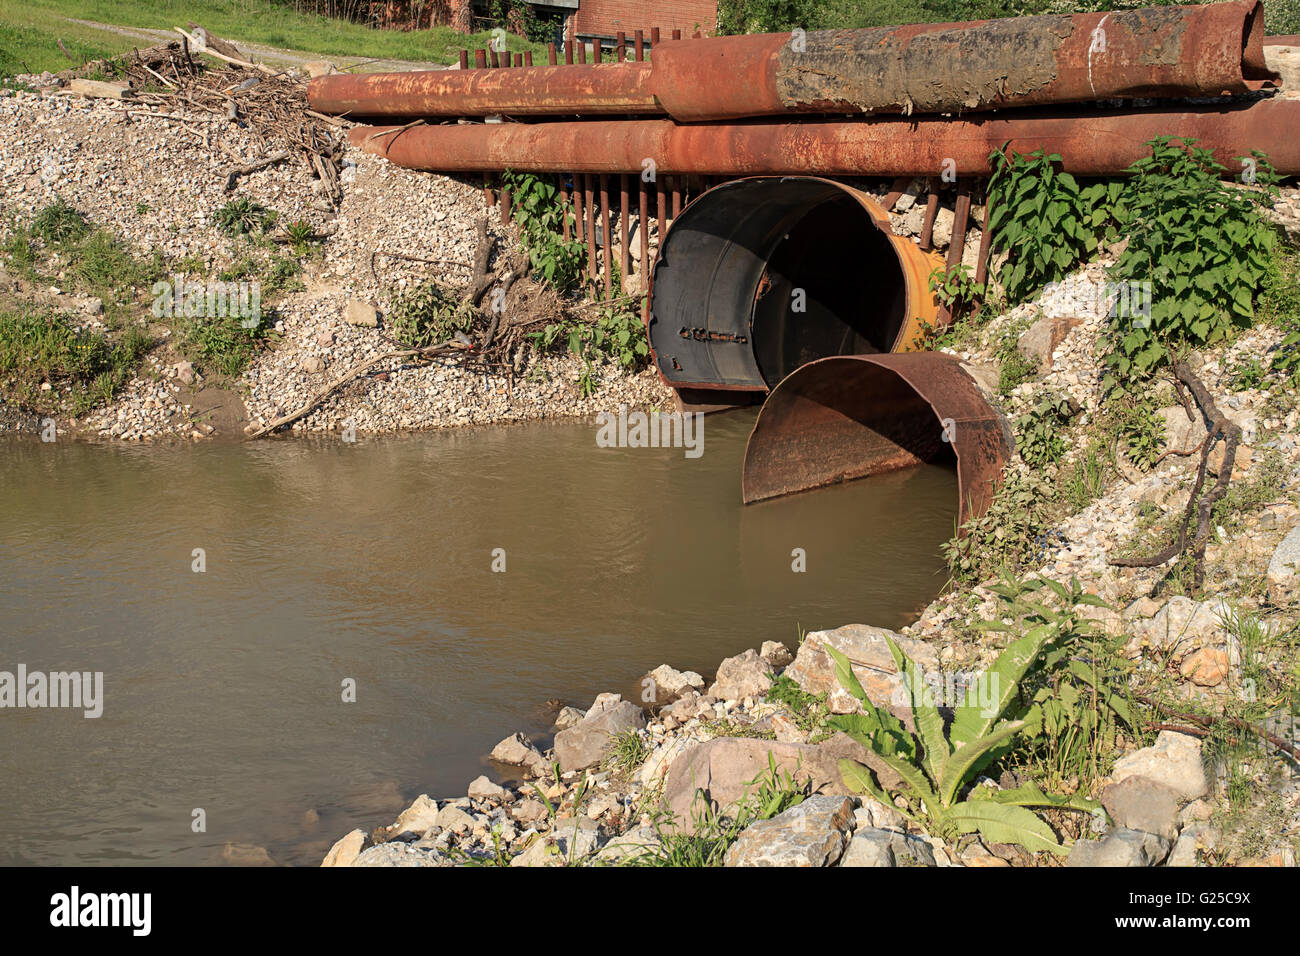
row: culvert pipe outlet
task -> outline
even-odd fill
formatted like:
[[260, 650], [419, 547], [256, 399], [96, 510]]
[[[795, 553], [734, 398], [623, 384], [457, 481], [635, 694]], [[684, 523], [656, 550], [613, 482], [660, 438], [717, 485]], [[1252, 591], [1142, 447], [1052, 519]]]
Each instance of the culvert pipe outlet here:
[[741, 482], [745, 504], [918, 465], [955, 460], [959, 487], [959, 522], [985, 512], [1013, 447], [1004, 419], [988, 405], [975, 383], [955, 358], [937, 352], [917, 352], [905, 354], [839, 356], [817, 360], [794, 371], [774, 388], [762, 406], [747, 445]]
[[928, 287], [929, 276], [943, 259], [890, 232], [887, 212], [867, 194], [830, 180], [811, 177], [751, 177], [724, 183], [702, 194], [681, 212], [662, 238], [651, 286], [648, 331], [655, 361], [666, 383], [675, 388], [765, 392], [805, 363], [832, 356], [904, 351], [916, 347], [923, 329], [937, 321], [938, 307]]

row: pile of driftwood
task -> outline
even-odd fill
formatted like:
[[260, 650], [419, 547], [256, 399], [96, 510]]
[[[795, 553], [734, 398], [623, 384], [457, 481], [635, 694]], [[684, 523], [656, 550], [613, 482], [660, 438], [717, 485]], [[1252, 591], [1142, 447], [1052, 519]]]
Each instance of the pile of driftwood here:
[[[225, 188], [232, 191], [241, 176], [283, 162], [296, 162], [321, 182], [320, 192], [332, 208], [336, 208], [341, 198], [339, 176], [345, 146], [341, 121], [309, 110], [303, 78], [252, 61], [230, 44], [196, 27], [194, 33], [177, 28], [178, 40], [87, 64], [73, 73], [81, 75], [70, 84], [70, 92], [94, 96], [114, 96], [133, 103], [125, 112], [128, 119], [147, 116], [172, 122], [194, 134], [208, 149], [220, 147], [211, 134], [223, 124], [234, 124], [248, 131], [261, 146], [262, 156], [247, 157], [230, 154], [232, 164]], [[107, 74], [117, 78], [117, 84], [87, 80], [83, 77]], [[214, 67], [204, 56], [217, 60], [223, 65]]]

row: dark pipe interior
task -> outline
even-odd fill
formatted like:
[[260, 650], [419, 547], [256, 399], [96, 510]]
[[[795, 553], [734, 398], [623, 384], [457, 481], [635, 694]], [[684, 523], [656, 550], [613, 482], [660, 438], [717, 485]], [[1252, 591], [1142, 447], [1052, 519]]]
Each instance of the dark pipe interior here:
[[766, 390], [805, 362], [829, 356], [890, 351], [905, 321], [905, 280], [898, 257], [886, 236], [852, 194], [836, 183], [811, 178], [765, 177], [727, 182], [701, 195], [684, 210], [667, 233], [654, 273], [649, 334], [659, 367], [670, 384]]
[[752, 317], [754, 351], [764, 379], [770, 388], [806, 362], [835, 355], [889, 352], [903, 321], [905, 289], [897, 260], [886, 236], [875, 226], [868, 213], [849, 195], [841, 192], [816, 205], [795, 222], [768, 257], [765, 282], [761, 282]]

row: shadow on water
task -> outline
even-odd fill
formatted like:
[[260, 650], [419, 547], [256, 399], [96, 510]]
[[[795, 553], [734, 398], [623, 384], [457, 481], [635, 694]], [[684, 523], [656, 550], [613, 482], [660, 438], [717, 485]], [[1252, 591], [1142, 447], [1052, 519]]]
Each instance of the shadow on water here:
[[[66, 710], [5, 710], [0, 766], [0, 862], [218, 862], [227, 843], [265, 845], [278, 862], [317, 864], [331, 842], [351, 827], [383, 824], [419, 792], [452, 797], [486, 767], [483, 755], [510, 731], [547, 732], [541, 702], [554, 697], [585, 707], [600, 690], [631, 689], [645, 671], [663, 662], [709, 674], [722, 658], [773, 638], [793, 647], [799, 631], [856, 622], [898, 627], [913, 619], [945, 581], [938, 547], [953, 531], [957, 480], [950, 468], [926, 467], [751, 506], [740, 504], [741, 463], [752, 412], [708, 418], [703, 457], [688, 460], [680, 449], [600, 449], [589, 424], [543, 424], [357, 441], [303, 440], [161, 448], [10, 442], [0, 446], [1, 669], [103, 671], [105, 704], [99, 720]], [[190, 831], [195, 808], [206, 811], [206, 833]], [[805, 574], [791, 571], [794, 548], [807, 553]], [[346, 678], [356, 680], [357, 703], [341, 701]], [[506, 573], [490, 571], [496, 548], [505, 549]], [[197, 548], [205, 553], [206, 571], [191, 570]]]

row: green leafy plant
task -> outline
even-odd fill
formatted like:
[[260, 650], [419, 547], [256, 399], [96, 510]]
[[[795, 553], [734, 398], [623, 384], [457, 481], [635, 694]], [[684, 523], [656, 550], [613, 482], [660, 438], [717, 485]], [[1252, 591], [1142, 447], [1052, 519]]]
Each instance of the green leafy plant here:
[[214, 316], [186, 317], [180, 324], [178, 331], [178, 343], [181, 350], [192, 362], [205, 372], [215, 371], [232, 377], [240, 375], [258, 349], [264, 346], [269, 337], [270, 322], [262, 321], [248, 328], [239, 314]]
[[520, 229], [521, 238], [528, 252], [533, 273], [562, 293], [576, 289], [582, 282], [585, 251], [583, 243], [576, 239], [564, 240], [564, 224], [567, 218], [570, 236], [576, 235], [576, 223], [559, 187], [551, 177], [507, 170], [503, 176], [504, 187], [510, 190], [512, 214]]
[[958, 263], [950, 269], [943, 267], [936, 267], [929, 276], [928, 287], [940, 304], [947, 307], [954, 321], [963, 316], [972, 305], [983, 299], [986, 293], [986, 283], [974, 281], [974, 274], [968, 266]]
[[1066, 446], [1061, 430], [1072, 419], [1075, 409], [1067, 397], [1050, 395], [1044, 397], [1027, 413], [1019, 417], [1016, 422], [1017, 450], [1025, 462], [1037, 468], [1056, 462], [1063, 456]]
[[398, 340], [404, 344], [419, 348], [447, 341], [453, 338], [457, 332], [469, 333], [477, 317], [476, 310], [467, 303], [462, 303], [458, 294], [432, 281], [426, 281], [408, 289], [397, 296], [388, 312], [387, 320]]
[[1039, 150], [1026, 156], [1004, 147], [989, 154], [992, 170], [988, 191], [991, 210], [989, 228], [995, 249], [1007, 252], [1007, 259], [997, 273], [1011, 303], [1024, 301], [1045, 284], [1063, 279], [1075, 266], [1094, 252], [1101, 241], [1117, 238], [1116, 220], [1121, 211], [1124, 184], [1114, 181], [1081, 186], [1074, 177], [1057, 169], [1062, 157]]
[[1154, 399], [1154, 394], [1150, 389], [1125, 395], [1116, 395], [1111, 404], [1117, 435], [1122, 442], [1129, 458], [1139, 470], [1146, 472], [1153, 468], [1165, 449], [1165, 420], [1159, 415]]
[[1047, 529], [1049, 522], [1048, 506], [1053, 499], [1053, 490], [1040, 476], [1011, 470], [1007, 474], [987, 510], [981, 515], [968, 519], [961, 531], [942, 547], [954, 580], [970, 582], [977, 581], [1005, 572], [1019, 571], [1024, 563], [1035, 556], [1039, 539]]
[[549, 351], [562, 346], [584, 362], [579, 384], [580, 393], [585, 397], [594, 392], [593, 363], [606, 360], [615, 362], [625, 369], [636, 370], [648, 360], [649, 346], [645, 328], [636, 312], [619, 304], [601, 306], [594, 323], [569, 314], [529, 336], [538, 350]]
[[783, 674], [775, 678], [766, 695], [766, 700], [784, 705], [789, 711], [799, 729], [807, 733], [815, 735], [825, 730], [825, 722], [829, 712], [826, 692], [811, 694], [805, 691], [790, 677]]
[[[79, 328], [67, 315], [49, 310], [24, 309], [12, 311], [0, 309], [0, 376], [8, 380], [6, 390], [23, 406], [39, 412], [55, 413], [63, 410], [62, 403], [67, 399], [71, 411], [79, 415], [98, 404], [108, 402], [131, 377], [150, 344], [147, 335], [137, 326], [129, 326], [114, 340], [102, 333]], [[52, 388], [41, 389], [47, 382]]]
[[296, 256], [305, 256], [310, 250], [310, 245], [315, 235], [314, 229], [310, 223], [304, 220], [295, 220], [284, 227], [291, 248]]
[[1125, 695], [1132, 668], [1094, 620], [1081, 614], [1081, 607], [1109, 608], [1103, 600], [1085, 592], [1075, 578], [1068, 585], [1042, 578], [1021, 580], [1007, 578], [989, 589], [1000, 599], [996, 618], [976, 623], [978, 630], [1020, 632], [1039, 626], [1050, 626], [1057, 636], [1043, 654], [1042, 662], [1022, 682], [1021, 699], [1029, 701], [1022, 717], [1025, 725], [1022, 734], [1027, 745], [1026, 758], [1049, 789], [1066, 788], [1087, 793], [1109, 771], [1108, 758], [1113, 754], [1121, 726], [1136, 729], [1131, 703]]
[[1236, 328], [1249, 327], [1254, 315], [1254, 294], [1269, 274], [1276, 237], [1258, 212], [1276, 191], [1276, 175], [1264, 156], [1256, 151], [1247, 160], [1255, 165], [1257, 190], [1241, 190], [1225, 185], [1219, 177], [1225, 168], [1214, 160], [1212, 151], [1174, 137], [1162, 136], [1148, 142], [1152, 154], [1132, 164], [1126, 223], [1127, 245], [1111, 273], [1116, 279], [1151, 283], [1150, 316], [1139, 313], [1130, 297], [1121, 297], [1110, 329], [1104, 386], [1119, 389], [1136, 379], [1146, 378], [1181, 350], [1214, 344]]
[[975, 831], [991, 842], [1019, 844], [1032, 851], [1065, 852], [1049, 825], [1028, 807], [1070, 808], [1092, 813], [1097, 804], [1080, 796], [1049, 795], [1033, 783], [1005, 790], [974, 786], [977, 776], [994, 760], [1010, 751], [1018, 735], [1029, 725], [1029, 710], [1019, 697], [1021, 685], [1042, 660], [1045, 652], [1057, 650], [1067, 633], [1058, 623], [1044, 622], [1035, 625], [1004, 649], [981, 679], [984, 683], [979, 693], [972, 691], [953, 708], [953, 718], [947, 726], [937, 706], [931, 701], [918, 666], [886, 635], [886, 642], [908, 690], [916, 732], [909, 731], [895, 715], [873, 704], [858, 680], [847, 657], [834, 648], [826, 647], [834, 662], [834, 672], [841, 685], [860, 702], [863, 713], [833, 716], [829, 721], [872, 752], [902, 779], [901, 787], [888, 794], [867, 766], [845, 758], [839, 766], [847, 787], [897, 807], [894, 796], [903, 796], [908, 817], [944, 840]]

